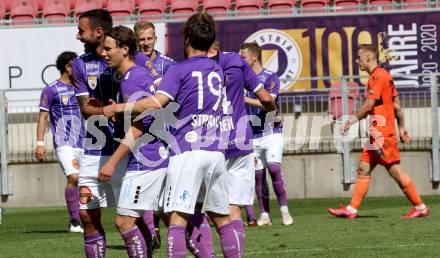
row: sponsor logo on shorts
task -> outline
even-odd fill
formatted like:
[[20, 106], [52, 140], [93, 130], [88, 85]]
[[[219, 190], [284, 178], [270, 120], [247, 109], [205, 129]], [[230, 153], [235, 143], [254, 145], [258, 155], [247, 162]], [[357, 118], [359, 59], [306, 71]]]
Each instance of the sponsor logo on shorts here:
[[78, 161], [79, 160], [73, 159], [72, 162], [73, 169], [74, 168], [78, 170], [80, 169], [80, 167]]
[[134, 199], [134, 203], [136, 204], [138, 203], [141, 187], [142, 186], [138, 186], [137, 185]]
[[79, 190], [79, 198], [80, 204], [86, 204], [90, 202], [92, 198], [93, 197], [92, 192], [90, 188], [85, 186], [81, 186]]
[[181, 196], [180, 194], [180, 199], [185, 202], [191, 195], [189, 192], [190, 191], [184, 190], [182, 194]]
[[185, 134], [185, 140], [190, 143], [193, 143], [197, 141], [199, 137], [197, 133], [193, 131], [191, 131]]

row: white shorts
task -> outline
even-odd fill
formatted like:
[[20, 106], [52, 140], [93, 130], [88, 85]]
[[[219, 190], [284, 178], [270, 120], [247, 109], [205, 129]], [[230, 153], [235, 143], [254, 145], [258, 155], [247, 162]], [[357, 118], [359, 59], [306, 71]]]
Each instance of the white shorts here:
[[256, 163], [255, 170], [261, 170], [267, 168], [267, 163], [277, 163], [281, 164], [282, 160], [283, 150], [283, 134], [279, 133], [275, 133], [269, 135], [258, 138], [253, 139], [254, 155], [255, 155]]
[[255, 168], [254, 155], [251, 153], [246, 155], [230, 158], [226, 160], [227, 176], [227, 183], [229, 199], [229, 204], [239, 205], [241, 206], [248, 205], [252, 205], [254, 200], [255, 186]]
[[202, 211], [208, 211], [220, 214], [229, 214], [228, 194], [226, 180], [227, 179], [224, 153], [212, 151], [194, 150], [196, 151], [188, 151], [170, 158], [167, 172], [167, 176], [164, 199], [164, 212], [169, 212], [176, 211], [189, 214], [193, 214], [199, 192], [203, 182], [206, 190], [206, 194], [204, 199], [204, 203]]
[[115, 207], [118, 199], [123, 177], [124, 177], [127, 166], [128, 158], [123, 159], [116, 168], [110, 181], [108, 182], [99, 182], [97, 178], [100, 169], [111, 156], [102, 156], [82, 155], [80, 162], [81, 166], [80, 167], [79, 179], [78, 183], [80, 195], [80, 209], [95, 209], [103, 207]]
[[79, 162], [83, 153], [83, 149], [79, 148], [75, 148], [70, 146], [59, 146], [56, 150], [60, 166], [66, 176], [70, 176], [72, 174], [78, 174], [79, 172], [80, 167]]
[[132, 217], [141, 217], [145, 210], [149, 210], [154, 211], [158, 210], [160, 197], [165, 185], [166, 171], [167, 171], [166, 167], [151, 171], [128, 171], [123, 179], [121, 190], [118, 202], [117, 214]]

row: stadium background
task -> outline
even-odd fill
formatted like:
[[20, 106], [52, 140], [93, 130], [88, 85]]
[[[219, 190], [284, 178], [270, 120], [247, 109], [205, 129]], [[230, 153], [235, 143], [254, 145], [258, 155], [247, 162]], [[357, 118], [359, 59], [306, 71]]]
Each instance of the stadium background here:
[[[281, 109], [284, 121], [285, 152], [283, 163], [289, 198], [305, 198], [349, 196], [362, 140], [358, 137], [367, 137], [365, 122], [357, 128], [345, 154], [350, 163], [337, 150], [334, 123], [332, 119], [332, 97], [336, 97], [331, 86], [346, 82], [354, 82], [361, 86], [368, 79], [358, 69], [355, 63], [356, 45], [362, 43], [380, 44], [381, 58], [394, 75], [406, 109], [405, 114], [410, 133], [415, 141], [410, 145], [401, 147], [403, 164], [414, 179], [416, 185], [422, 194], [438, 194], [437, 182], [440, 178], [438, 164], [438, 120], [432, 107], [437, 106], [431, 95], [431, 74], [437, 72], [440, 58], [437, 53], [440, 15], [437, 1], [424, 1], [420, 3], [390, 2], [379, 8], [372, 2], [359, 2], [345, 7], [333, 1], [310, 11], [302, 2], [294, 2], [291, 6], [280, 10], [285, 13], [272, 15], [271, 0], [255, 9], [240, 9], [238, 0], [227, 10], [226, 15], [217, 15], [218, 39], [225, 51], [237, 51], [244, 40], [255, 40], [263, 45], [263, 63], [269, 69], [277, 72], [282, 81]], [[56, 158], [51, 151], [50, 132], [46, 136], [46, 146], [51, 154], [47, 163], [36, 163], [33, 156], [37, 115], [37, 100], [42, 87], [59, 76], [53, 64], [57, 54], [64, 50], [72, 50], [82, 54], [82, 44], [76, 40], [75, 7], [62, 19], [61, 24], [50, 24], [40, 9], [31, 21], [14, 20], [13, 11], [7, 12], [0, 28], [0, 37], [5, 50], [0, 52], [0, 92], [8, 98], [8, 113], [3, 113], [5, 129], [3, 154], [2, 179], [2, 207], [63, 205], [62, 189], [65, 180], [56, 163]], [[179, 34], [184, 14], [174, 11], [172, 1], [163, 13], [154, 16], [158, 41], [156, 48], [177, 60], [182, 60], [182, 41]], [[389, 196], [400, 195], [400, 191], [382, 169], [378, 169], [371, 185], [370, 196]], [[130, 16], [117, 16], [117, 23], [132, 26], [136, 20], [148, 17], [141, 14], [140, 2]], [[361, 105], [363, 89], [356, 89], [357, 97], [347, 96], [352, 113]], [[340, 91], [336, 95], [341, 99]]]

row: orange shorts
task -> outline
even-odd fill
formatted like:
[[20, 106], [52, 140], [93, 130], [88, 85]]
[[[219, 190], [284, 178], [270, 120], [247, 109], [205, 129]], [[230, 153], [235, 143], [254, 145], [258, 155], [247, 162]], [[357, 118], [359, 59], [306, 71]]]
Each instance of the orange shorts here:
[[[400, 155], [397, 142], [397, 138], [394, 134], [393, 136], [388, 136], [383, 138], [384, 140], [382, 146], [375, 150], [371, 150], [365, 149], [362, 151], [360, 160], [368, 163], [372, 165], [376, 165], [378, 164], [382, 165], [387, 166], [400, 163]], [[370, 143], [373, 144], [374, 139], [370, 139]]]

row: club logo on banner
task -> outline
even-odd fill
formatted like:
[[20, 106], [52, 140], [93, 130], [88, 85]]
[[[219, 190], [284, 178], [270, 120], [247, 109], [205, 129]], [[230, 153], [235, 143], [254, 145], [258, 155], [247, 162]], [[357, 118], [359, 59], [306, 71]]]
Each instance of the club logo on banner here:
[[262, 49], [262, 62], [264, 67], [269, 70], [278, 74], [280, 81], [280, 89], [288, 88], [295, 83], [296, 79], [299, 77], [302, 67], [302, 56], [300, 48], [295, 40], [283, 31], [274, 29], [264, 29], [256, 32], [249, 36], [244, 42], [256, 42]]

